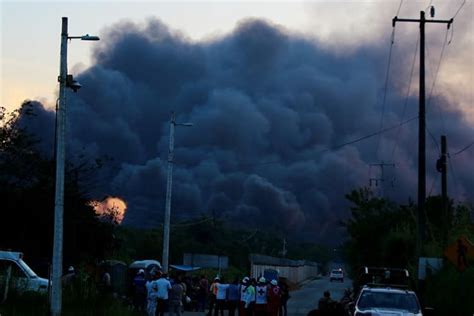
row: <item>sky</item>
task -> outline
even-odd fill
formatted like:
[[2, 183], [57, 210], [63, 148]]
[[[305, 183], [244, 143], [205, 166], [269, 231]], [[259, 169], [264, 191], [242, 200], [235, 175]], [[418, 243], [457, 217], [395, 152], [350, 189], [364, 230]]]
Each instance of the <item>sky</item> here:
[[[401, 203], [416, 198], [417, 150], [416, 145], [417, 125], [413, 119], [417, 114], [417, 56], [418, 24], [398, 23], [393, 34], [392, 17], [416, 18], [430, 5], [436, 6], [436, 19], [449, 19], [456, 15], [453, 27], [448, 32], [445, 25], [427, 24], [426, 41], [428, 111], [427, 162], [427, 195], [439, 193], [439, 176], [432, 167], [438, 156], [439, 134], [447, 134], [452, 163], [449, 174], [450, 194], [460, 201], [473, 201], [474, 171], [471, 165], [474, 146], [457, 154], [474, 139], [473, 82], [474, 52], [473, 1], [433, 1], [231, 2], [100, 2], [2, 2], [2, 69], [1, 76], [2, 104], [11, 110], [29, 98], [38, 116], [23, 121], [31, 131], [42, 138], [45, 152], [51, 152], [59, 59], [59, 39], [61, 16], [69, 16], [69, 35], [100, 35], [100, 42], [72, 41], [68, 47], [69, 71], [84, 85], [79, 93], [68, 95], [68, 157], [109, 158], [107, 166], [96, 175], [93, 200], [103, 200], [107, 196], [123, 198], [128, 206], [123, 223], [154, 227], [162, 221], [167, 166], [166, 162], [170, 110], [176, 110], [178, 121], [194, 123], [193, 128], [177, 128], [173, 190], [174, 219], [211, 213], [247, 225], [265, 225], [324, 241], [335, 232], [340, 233], [339, 221], [347, 217], [348, 207], [343, 195], [352, 189], [368, 185], [370, 178], [381, 177], [380, 169], [369, 165], [375, 162], [395, 162], [396, 168], [385, 168], [386, 184], [383, 194]], [[385, 128], [391, 128], [388, 132], [361, 142], [352, 142]]]
[[[59, 53], [61, 21], [62, 16], [69, 16], [69, 34], [74, 35], [91, 34], [100, 35], [104, 28], [124, 19], [140, 23], [151, 17], [158, 17], [166, 24], [183, 33], [191, 39], [196, 41], [205, 40], [231, 31], [242, 18], [255, 17], [268, 19], [293, 31], [305, 33], [309, 36], [320, 39], [330, 47], [345, 45], [347, 50], [368, 42], [381, 41], [385, 46], [387, 41], [386, 35], [391, 29], [390, 20], [397, 11], [401, 1], [395, 0], [384, 1], [380, 0], [366, 1], [362, 0], [344, 1], [207, 1], [141, 1], [134, 2], [105, 0], [101, 1], [10, 1], [0, 0], [1, 20], [1, 66], [0, 70], [1, 86], [0, 104], [9, 109], [17, 108], [24, 99], [41, 99], [50, 106], [55, 103], [57, 92], [57, 76], [59, 68]], [[451, 58], [447, 67], [441, 70], [440, 80], [449, 77], [454, 87], [461, 85], [464, 91], [472, 91], [472, 58], [464, 56], [462, 60]], [[451, 17], [465, 0], [434, 1], [403, 1], [399, 16], [417, 17], [419, 10], [426, 7], [431, 3], [438, 8], [439, 18], [445, 19]], [[85, 68], [91, 64], [91, 48], [96, 43], [88, 42], [72, 41], [69, 46], [68, 59], [71, 72], [78, 71]], [[455, 32], [450, 50], [454, 51], [461, 46], [460, 41], [468, 44], [471, 53], [473, 32], [472, 16], [473, 10], [472, 0], [468, 0], [459, 14], [455, 24], [468, 24], [466, 35]], [[400, 26], [399, 28], [412, 34], [417, 28], [413, 26]], [[433, 27], [437, 33], [430, 33], [437, 37], [442, 37], [444, 32], [438, 27]], [[474, 121], [474, 116], [472, 106], [466, 106], [470, 119]], [[466, 63], [471, 63], [466, 73]], [[455, 74], [449, 74], [452, 70]]]

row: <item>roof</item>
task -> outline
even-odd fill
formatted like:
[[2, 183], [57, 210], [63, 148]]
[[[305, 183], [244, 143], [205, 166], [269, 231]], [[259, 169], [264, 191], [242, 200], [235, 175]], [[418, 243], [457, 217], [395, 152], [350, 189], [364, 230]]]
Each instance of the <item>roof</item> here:
[[187, 265], [171, 265], [169, 266], [177, 270], [189, 272], [191, 271], [195, 271], [201, 269], [200, 267], [195, 267]]
[[413, 291], [406, 289], [395, 288], [389, 287], [374, 287], [364, 286], [362, 290], [365, 291], [377, 292], [390, 293], [401, 293], [399, 294], [408, 293], [414, 293]]
[[159, 261], [155, 260], [137, 260], [139, 261], [134, 261], [134, 262], [130, 264], [129, 268], [140, 268], [144, 269], [152, 265], [157, 265], [160, 269], [161, 267], [161, 265]]
[[24, 255], [20, 252], [6, 251], [0, 251], [0, 258], [3, 259], [18, 260], [22, 258], [23, 256]]

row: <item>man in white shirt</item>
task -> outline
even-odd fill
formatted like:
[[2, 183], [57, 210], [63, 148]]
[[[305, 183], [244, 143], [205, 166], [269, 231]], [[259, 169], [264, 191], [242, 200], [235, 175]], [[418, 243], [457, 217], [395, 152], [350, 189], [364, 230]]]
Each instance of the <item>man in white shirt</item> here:
[[157, 303], [156, 316], [163, 316], [167, 306], [169, 296], [168, 293], [171, 289], [172, 288], [171, 283], [166, 279], [167, 275], [166, 274], [162, 274], [159, 279], [155, 281], [155, 282], [157, 286]]
[[259, 280], [258, 284], [256, 287], [256, 298], [254, 311], [256, 316], [265, 316], [267, 311], [267, 287], [266, 280], [263, 276]]
[[220, 279], [216, 278], [215, 282], [216, 292], [216, 304], [215, 309], [214, 316], [218, 316], [218, 312], [220, 311], [221, 316], [225, 315], [224, 314], [225, 305], [227, 294], [227, 290], [229, 286], [230, 285], [221, 283]]

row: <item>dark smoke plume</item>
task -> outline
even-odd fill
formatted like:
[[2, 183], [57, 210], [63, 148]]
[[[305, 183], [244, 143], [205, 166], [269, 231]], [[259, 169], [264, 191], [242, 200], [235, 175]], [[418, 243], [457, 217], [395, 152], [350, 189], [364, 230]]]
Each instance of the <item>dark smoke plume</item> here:
[[[124, 198], [129, 206], [124, 223], [144, 227], [158, 226], [163, 220], [170, 110], [176, 111], [178, 122], [192, 122], [194, 127], [176, 127], [172, 209], [174, 219], [196, 216], [203, 213], [212, 214], [252, 227], [268, 227], [321, 240], [333, 240], [342, 234], [338, 221], [347, 217], [348, 212], [344, 194], [355, 188], [368, 185], [371, 170], [368, 164], [382, 160], [396, 162], [396, 169], [386, 169], [385, 196], [401, 202], [416, 198], [417, 169], [417, 120], [383, 134], [377, 151], [378, 136], [342, 147], [338, 146], [379, 130], [385, 71], [386, 49], [368, 45], [348, 54], [331, 54], [314, 41], [262, 20], [245, 20], [230, 34], [204, 42], [193, 42], [156, 19], [143, 24], [120, 23], [107, 30], [94, 52], [94, 64], [77, 77], [84, 87], [80, 92], [69, 96], [69, 157], [85, 154], [90, 157], [110, 156], [114, 159], [97, 175], [95, 193], [99, 198], [106, 194]], [[463, 118], [463, 114], [444, 97], [436, 96], [431, 107], [442, 112], [451, 148], [459, 148], [473, 138], [474, 130]], [[450, 192], [457, 198], [472, 200], [474, 184], [473, 151], [468, 150], [451, 159], [457, 171]], [[407, 112], [402, 116], [403, 94], [392, 88], [388, 101], [393, 105], [385, 110], [384, 128], [417, 115], [416, 98], [411, 98]], [[437, 176], [434, 166], [439, 152], [428, 137], [428, 192]], [[438, 138], [443, 129], [439, 117], [432, 115], [427, 119], [430, 130]], [[42, 123], [51, 127], [53, 116], [41, 115]], [[405, 65], [400, 65], [400, 72], [408, 72], [409, 57]], [[394, 79], [393, 88], [408, 84]], [[39, 105], [38, 112], [46, 111]]]

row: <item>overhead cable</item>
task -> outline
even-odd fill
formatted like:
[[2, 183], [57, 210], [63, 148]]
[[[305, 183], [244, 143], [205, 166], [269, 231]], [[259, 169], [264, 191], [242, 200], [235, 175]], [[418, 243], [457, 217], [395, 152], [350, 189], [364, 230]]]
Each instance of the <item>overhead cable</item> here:
[[[402, 114], [400, 120], [400, 122], [402, 122], [405, 116], [406, 111], [409, 99], [414, 71], [419, 43], [420, 38], [418, 35], [417, 41], [415, 47], [415, 51], [411, 67], [409, 83], [408, 85], [404, 103]], [[400, 124], [398, 130], [396, 134], [396, 138], [392, 152], [392, 156], [391, 161], [393, 161], [396, 149], [397, 149], [400, 135], [400, 132], [402, 124]]]
[[[395, 27], [392, 28], [391, 40], [387, 65], [385, 81], [383, 97], [382, 106], [382, 111], [379, 130], [382, 130], [384, 123], [385, 109], [388, 86], [390, 74], [390, 70], [392, 54], [394, 41], [395, 31]], [[381, 137], [379, 137], [377, 142], [376, 149], [375, 153], [377, 158], [380, 145], [381, 139]]]
[[472, 142], [468, 145], [463, 148], [457, 152], [452, 155], [458, 155], [460, 154], [471, 147], [472, 146], [474, 145], [474, 141]]
[[[395, 125], [364, 136], [355, 139], [344, 143], [339, 144], [320, 151], [316, 154], [321, 154], [330, 151], [336, 150], [346, 146], [351, 145], [370, 138], [389, 131], [397, 128], [401, 125], [407, 124], [419, 118], [416, 116]], [[283, 162], [280, 160], [271, 161], [256, 163], [244, 163], [238, 165], [240, 166], [254, 166], [263, 165], [278, 164]]]

